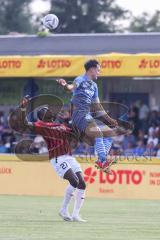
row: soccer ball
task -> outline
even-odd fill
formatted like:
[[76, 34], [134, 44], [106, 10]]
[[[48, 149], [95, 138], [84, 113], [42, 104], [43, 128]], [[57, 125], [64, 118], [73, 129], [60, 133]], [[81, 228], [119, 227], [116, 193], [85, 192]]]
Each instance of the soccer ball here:
[[42, 18], [42, 24], [47, 28], [50, 30], [52, 30], [56, 28], [57, 28], [58, 24], [59, 24], [59, 20], [57, 16], [54, 14], [48, 14]]

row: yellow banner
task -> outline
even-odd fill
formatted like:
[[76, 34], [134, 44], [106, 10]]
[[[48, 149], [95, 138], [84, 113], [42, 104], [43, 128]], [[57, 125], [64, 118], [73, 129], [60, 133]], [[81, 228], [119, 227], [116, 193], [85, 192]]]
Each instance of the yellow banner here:
[[[155, 199], [160, 200], [160, 166], [150, 165], [136, 165], [129, 164], [123, 165], [119, 164], [112, 166], [112, 175], [109, 175], [98, 170], [91, 164], [84, 163], [81, 164], [83, 171], [85, 181], [87, 186], [86, 193], [87, 197], [91, 197], [119, 199]], [[3, 161], [5, 162], [0, 162], [0, 194], [34, 195], [39, 195], [62, 196], [64, 195], [65, 188], [68, 183], [59, 178], [49, 162], [7, 162]]]
[[29, 56], [0, 56], [0, 77], [62, 77], [60, 76], [72, 77], [77, 76], [83, 74], [84, 70], [83, 66], [85, 61], [91, 58], [95, 58], [100, 61], [101, 67], [101, 71], [100, 76], [160, 76], [160, 54], [124, 54], [112, 53], [110, 54], [99, 55], [89, 56], [85, 56], [53, 55]]
[[119, 164], [112, 166], [112, 175], [110, 175], [95, 169], [93, 166], [88, 166], [85, 164], [83, 164], [84, 177], [87, 185], [87, 192], [88, 196], [93, 197], [124, 199], [156, 199], [160, 200], [160, 166], [149, 165], [119, 165]]
[[101, 76], [160, 76], [160, 54], [137, 54], [133, 55], [121, 54], [110, 54], [106, 55], [100, 56], [97, 57], [101, 64]]

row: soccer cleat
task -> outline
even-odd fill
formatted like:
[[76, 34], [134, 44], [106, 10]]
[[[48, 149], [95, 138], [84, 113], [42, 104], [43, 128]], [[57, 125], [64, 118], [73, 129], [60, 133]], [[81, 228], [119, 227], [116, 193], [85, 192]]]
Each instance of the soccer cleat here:
[[109, 163], [109, 161], [105, 161], [103, 164], [102, 169], [102, 171], [108, 174], [112, 174], [112, 172], [110, 168], [110, 167], [112, 164], [111, 160]]
[[69, 211], [64, 211], [62, 208], [59, 212], [59, 214], [62, 218], [64, 221], [72, 221], [72, 218], [68, 212]]
[[94, 163], [96, 164], [95, 167], [100, 170], [101, 170], [106, 173], [108, 174], [112, 174], [112, 170], [111, 172], [110, 167], [113, 163], [113, 161], [107, 161], [107, 160], [104, 162], [102, 163], [99, 159]]
[[98, 169], [102, 169], [103, 167], [103, 166], [102, 162], [98, 159], [95, 163], [95, 167]]
[[72, 216], [72, 221], [77, 222], [87, 222], [87, 220], [82, 219], [79, 215], [77, 216]]

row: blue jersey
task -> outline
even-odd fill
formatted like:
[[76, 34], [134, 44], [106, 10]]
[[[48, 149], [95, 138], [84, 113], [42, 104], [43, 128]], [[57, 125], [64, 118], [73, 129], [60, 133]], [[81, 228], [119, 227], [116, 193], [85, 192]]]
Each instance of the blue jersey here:
[[86, 108], [86, 110], [90, 107], [91, 103], [93, 103], [97, 101], [98, 97], [98, 89], [97, 84], [93, 81], [88, 79], [86, 74], [82, 76], [78, 77], [74, 80], [74, 82], [76, 85], [76, 87], [74, 91], [73, 92], [73, 96], [72, 101], [73, 105], [75, 105], [79, 110], [82, 109]]

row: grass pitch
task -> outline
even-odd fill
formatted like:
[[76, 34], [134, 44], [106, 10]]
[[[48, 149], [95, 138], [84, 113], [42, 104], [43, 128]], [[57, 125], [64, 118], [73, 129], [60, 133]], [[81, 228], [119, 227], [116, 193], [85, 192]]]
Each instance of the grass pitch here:
[[86, 199], [81, 215], [89, 221], [87, 223], [65, 222], [58, 216], [58, 212], [62, 199], [53, 197], [41, 197], [19, 196], [0, 196], [0, 240], [97, 240], [145, 240], [160, 239], [160, 201], [127, 200], [90, 199]]

